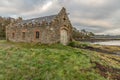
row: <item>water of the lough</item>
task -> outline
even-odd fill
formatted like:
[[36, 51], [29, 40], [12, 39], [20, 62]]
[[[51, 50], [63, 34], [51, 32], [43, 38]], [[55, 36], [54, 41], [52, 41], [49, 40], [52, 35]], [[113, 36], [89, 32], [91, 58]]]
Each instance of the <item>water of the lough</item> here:
[[112, 40], [114, 41], [110, 41], [98, 42], [93, 42], [92, 44], [106, 45], [117, 46], [120, 46], [120, 40]]

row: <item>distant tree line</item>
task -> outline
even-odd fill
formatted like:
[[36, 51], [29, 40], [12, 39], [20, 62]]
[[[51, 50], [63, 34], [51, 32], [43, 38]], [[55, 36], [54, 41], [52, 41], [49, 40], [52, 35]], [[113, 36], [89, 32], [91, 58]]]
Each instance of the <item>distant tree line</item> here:
[[1, 17], [0, 15], [0, 39], [5, 39], [6, 35], [6, 26], [12, 23], [15, 23], [23, 19], [20, 17], [19, 17], [16, 19], [9, 17]]
[[79, 30], [78, 30], [75, 28], [73, 28], [73, 39], [78, 40], [87, 40], [91, 39], [91, 36], [92, 38], [95, 34], [92, 32], [86, 31], [85, 29]]

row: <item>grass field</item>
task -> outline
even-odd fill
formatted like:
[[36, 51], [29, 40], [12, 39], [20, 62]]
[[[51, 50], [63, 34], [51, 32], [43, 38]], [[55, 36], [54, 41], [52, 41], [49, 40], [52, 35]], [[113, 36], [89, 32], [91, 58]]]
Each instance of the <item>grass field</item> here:
[[[119, 56], [109, 55], [83, 49], [73, 48], [68, 46], [64, 46], [60, 44], [46, 45], [37, 44], [17, 43], [15, 43], [7, 42], [3, 40], [1, 41], [0, 42], [0, 80], [105, 80], [114, 79], [118, 80], [118, 77], [120, 77], [120, 71], [119, 73], [120, 67]], [[104, 72], [102, 72], [101, 69], [106, 70], [108, 70]], [[110, 68], [110, 72], [109, 70]], [[114, 71], [115, 69], [115, 73]]]

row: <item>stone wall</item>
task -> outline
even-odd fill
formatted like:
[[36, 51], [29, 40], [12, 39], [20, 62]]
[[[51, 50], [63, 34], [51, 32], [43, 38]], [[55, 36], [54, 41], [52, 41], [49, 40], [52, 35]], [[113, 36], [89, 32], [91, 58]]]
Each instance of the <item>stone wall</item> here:
[[[72, 38], [72, 26], [70, 22], [66, 12], [65, 9], [62, 9], [56, 18], [55, 18], [50, 22], [49, 23], [45, 21], [44, 21], [41, 23], [36, 22], [35, 24], [31, 23], [27, 24], [28, 23], [23, 24], [19, 24], [19, 23], [12, 25], [14, 24], [10, 24], [10, 25], [6, 27], [6, 32], [7, 40], [15, 42], [38, 42], [42, 43], [47, 44], [57, 43], [60, 42], [60, 30], [62, 29], [66, 29], [68, 33], [68, 40], [70, 41]], [[39, 39], [36, 39], [36, 32], [39, 32], [40, 34]], [[25, 37], [23, 39], [23, 33], [25, 33]]]

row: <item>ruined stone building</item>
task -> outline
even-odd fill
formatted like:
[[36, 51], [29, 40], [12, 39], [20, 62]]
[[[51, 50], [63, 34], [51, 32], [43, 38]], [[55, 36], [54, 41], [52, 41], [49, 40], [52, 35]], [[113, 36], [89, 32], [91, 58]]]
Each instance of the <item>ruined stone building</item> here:
[[29, 42], [27, 43], [35, 42], [35, 43], [37, 42], [45, 44], [60, 43], [61, 43], [65, 45], [69, 43], [72, 39], [72, 26], [68, 17], [68, 13], [67, 15], [66, 10], [67, 9], [63, 8], [62, 9], [58, 14], [49, 16], [41, 17], [32, 19], [24, 20], [23, 20], [19, 22], [14, 24], [10, 24], [10, 25], [6, 27], [6, 39], [13, 42]]

